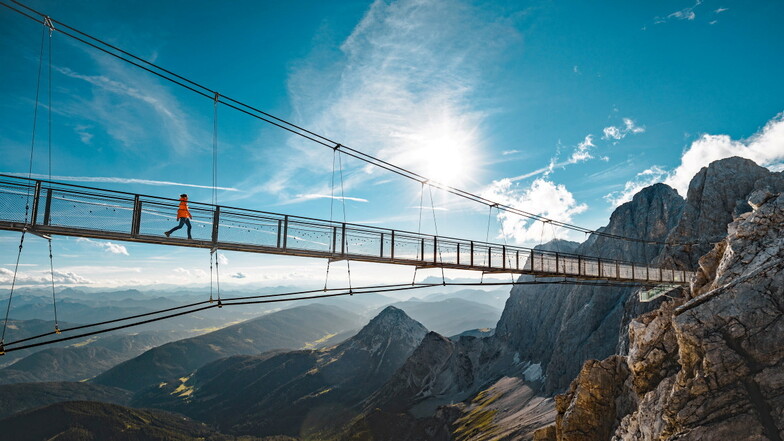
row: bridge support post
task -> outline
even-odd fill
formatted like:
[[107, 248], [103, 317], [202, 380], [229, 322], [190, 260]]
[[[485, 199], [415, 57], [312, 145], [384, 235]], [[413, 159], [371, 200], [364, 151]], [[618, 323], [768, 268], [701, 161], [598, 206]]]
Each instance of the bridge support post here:
[[212, 237], [212, 241], [213, 245], [216, 245], [218, 241], [219, 230], [220, 210], [220, 206], [216, 206], [214, 212], [213, 220]]
[[342, 222], [341, 233], [341, 254], [344, 255], [346, 254], [347, 243], [346, 232], [346, 224]]
[[39, 202], [41, 186], [41, 181], [36, 181], [35, 187], [34, 191], [33, 202], [31, 217], [31, 225], [35, 225], [37, 221], [37, 216], [38, 212]]
[[470, 243], [470, 266], [474, 266], [474, 243], [472, 240]]
[[380, 252], [379, 257], [382, 258], [383, 258], [384, 252], [384, 232], [380, 233]]
[[282, 235], [281, 239], [282, 243], [282, 248], [285, 250], [287, 247], [288, 224], [288, 215], [284, 216]]
[[52, 199], [52, 189], [48, 187], [47, 192], [47, 196], [45, 204], [44, 221], [44, 225], [48, 226], [49, 224], [50, 226], [51, 203]]
[[393, 230], [391, 230], [391, 238], [390, 255], [390, 259], [393, 260], [394, 260], [395, 246], [395, 231]]
[[141, 203], [139, 195], [134, 195], [134, 202], [132, 218], [131, 231], [131, 236], [134, 238], [138, 238], [140, 230], [141, 212]]
[[506, 269], [506, 247], [504, 246], [502, 246], [502, 268], [505, 269]]
[[437, 240], [437, 236], [433, 236], [433, 263], [436, 264], [437, 262], [437, 251], [438, 247]]

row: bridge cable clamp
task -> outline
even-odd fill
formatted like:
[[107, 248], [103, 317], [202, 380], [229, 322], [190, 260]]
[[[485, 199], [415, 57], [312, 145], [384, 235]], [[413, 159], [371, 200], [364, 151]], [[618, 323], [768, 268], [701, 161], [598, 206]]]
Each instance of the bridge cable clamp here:
[[50, 38], [52, 35], [52, 33], [56, 30], [50, 17], [45, 15], [43, 24], [48, 28], [49, 28]]

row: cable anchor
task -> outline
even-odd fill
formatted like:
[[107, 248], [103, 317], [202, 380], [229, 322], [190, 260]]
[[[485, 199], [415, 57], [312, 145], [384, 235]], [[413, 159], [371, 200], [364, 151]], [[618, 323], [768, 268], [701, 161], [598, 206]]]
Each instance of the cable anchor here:
[[49, 34], [51, 38], [53, 32], [56, 30], [50, 17], [49, 16], [45, 16], [43, 24], [48, 28], [49, 28]]
[[217, 104], [219, 103], [220, 96], [219, 92], [214, 92], [214, 103]]
[[0, 356], [5, 355], [4, 341], [0, 341]]
[[342, 146], [343, 148], [342, 144], [338, 143], [333, 147], [332, 147], [334, 151], [335, 151], [339, 150]]

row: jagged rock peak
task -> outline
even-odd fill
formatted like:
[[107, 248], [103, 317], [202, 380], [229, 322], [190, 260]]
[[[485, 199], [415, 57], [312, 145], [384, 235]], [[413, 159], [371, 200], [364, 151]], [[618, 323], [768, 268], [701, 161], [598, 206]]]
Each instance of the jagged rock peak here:
[[727, 225], [735, 218], [752, 210], [748, 202], [749, 195], [757, 190], [764, 189], [771, 193], [784, 192], [784, 174], [772, 172], [748, 159], [737, 157], [731, 157], [715, 161], [700, 170], [690, 182], [687, 194], [687, 203], [679, 223], [669, 234], [667, 242], [673, 243], [698, 242], [697, 245], [672, 246], [665, 249], [659, 260], [665, 264], [687, 269], [696, 269], [699, 257], [711, 250], [713, 244], [723, 239], [727, 232]]
[[422, 340], [423, 336], [427, 333], [427, 329], [417, 321], [411, 318], [402, 310], [393, 306], [388, 306], [377, 315], [350, 340], [357, 342], [363, 342], [372, 346], [379, 338], [387, 338], [409, 340], [414, 347]]

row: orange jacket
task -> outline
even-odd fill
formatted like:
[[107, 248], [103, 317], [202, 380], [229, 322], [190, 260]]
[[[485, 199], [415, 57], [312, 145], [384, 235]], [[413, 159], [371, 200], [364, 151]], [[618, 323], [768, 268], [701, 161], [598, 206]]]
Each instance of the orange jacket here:
[[177, 214], [178, 219], [181, 218], [192, 218], [192, 217], [189, 211], [187, 203], [187, 198], [179, 198], [180, 202]]

